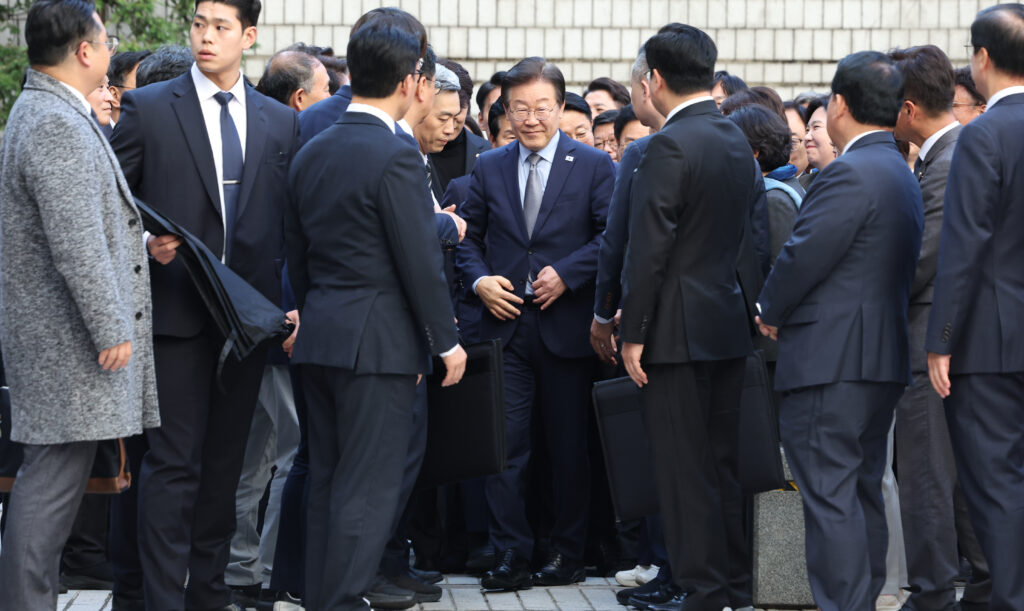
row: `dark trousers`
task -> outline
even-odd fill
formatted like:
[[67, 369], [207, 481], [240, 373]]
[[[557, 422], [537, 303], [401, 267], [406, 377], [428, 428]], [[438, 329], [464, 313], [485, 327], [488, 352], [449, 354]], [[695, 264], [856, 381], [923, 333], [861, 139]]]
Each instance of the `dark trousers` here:
[[888, 536], [881, 485], [887, 454], [887, 438], [895, 407], [905, 387], [896, 383], [839, 382], [784, 392], [780, 406], [780, 433], [788, 461], [802, 495], [804, 510], [808, 575], [814, 599], [822, 611], [873, 611], [885, 580]]
[[643, 392], [645, 421], [650, 437], [666, 547], [675, 583], [689, 594], [688, 600], [694, 609], [719, 610], [724, 606], [740, 607], [750, 605], [751, 556], [743, 526], [743, 497], [738, 478], [739, 407], [746, 359], [738, 359], [646, 366], [649, 382]]
[[567, 359], [554, 355], [545, 346], [539, 330], [537, 309], [526, 307], [520, 317], [517, 328], [504, 351], [503, 363], [506, 413], [506, 444], [508, 455], [508, 467], [503, 473], [486, 478], [485, 492], [491, 516], [490, 540], [498, 556], [512, 548], [527, 561], [533, 556], [534, 538], [529, 524], [525, 503], [527, 467], [531, 449], [531, 417], [540, 418], [541, 439], [545, 440], [552, 483], [552, 506], [554, 519], [550, 534], [552, 551], [562, 553], [570, 562], [583, 562], [589, 503], [589, 469], [587, 451], [587, 425], [591, 410], [590, 389], [596, 373], [596, 358]]
[[301, 371], [301, 367], [292, 365], [288, 368], [291, 376], [300, 433], [300, 441], [281, 496], [280, 522], [269, 589], [300, 595], [305, 592], [305, 560], [307, 531], [306, 522], [309, 492], [309, 455], [307, 410]]
[[110, 510], [109, 553], [114, 575], [113, 592], [113, 611], [120, 611], [124, 608], [139, 608], [143, 607], [143, 580], [138, 541], [138, 515], [139, 477], [143, 457], [148, 450], [148, 444], [145, 433], [124, 439], [129, 466], [135, 480], [131, 487], [112, 498]]
[[108, 529], [110, 501], [110, 495], [86, 495], [82, 501], [72, 527], [72, 530], [64, 547], [61, 564], [61, 574], [82, 575], [104, 578], [109, 574], [108, 555]]
[[971, 523], [963, 511], [956, 512], [956, 499], [964, 494], [957, 483], [956, 467], [942, 398], [932, 389], [927, 371], [914, 373], [914, 386], [904, 394], [896, 408], [895, 439], [896, 470], [899, 477], [899, 494], [909, 582], [912, 592], [907, 606], [914, 611], [940, 611], [952, 608], [957, 597], [952, 580], [958, 575], [960, 552], [970, 561], [974, 580], [965, 588], [964, 599], [973, 603], [986, 603], [992, 586], [987, 578], [988, 567]]
[[381, 562], [380, 571], [385, 576], [395, 576], [407, 573], [409, 569], [409, 553], [410, 549], [409, 538], [410, 502], [425, 454], [427, 439], [427, 394], [425, 379], [417, 385], [412, 407], [412, 423], [410, 439], [402, 481], [402, 486], [398, 504], [398, 512]]
[[379, 568], [385, 545], [393, 529], [399, 503], [412, 425], [412, 410], [416, 378], [412, 375], [356, 375], [350, 370], [314, 365], [302, 365], [303, 389], [306, 396], [310, 455], [310, 490], [307, 523], [307, 543], [305, 608], [319, 611], [367, 610], [362, 595], [371, 584]]
[[235, 498], [250, 426], [266, 358], [266, 348], [258, 349], [241, 363], [229, 356], [223, 370], [220, 385], [215, 378], [221, 343], [212, 333], [190, 338], [154, 337], [154, 351], [162, 426], [145, 431], [149, 448], [142, 461], [139, 491], [139, 547], [147, 611], [172, 611], [219, 608], [231, 603], [231, 592], [223, 580], [235, 526]]
[[1024, 472], [1024, 373], [955, 375], [951, 377], [951, 393], [945, 404], [960, 483], [965, 495], [976, 534], [989, 564], [992, 586], [989, 608], [993, 611], [1018, 611], [1024, 608]]

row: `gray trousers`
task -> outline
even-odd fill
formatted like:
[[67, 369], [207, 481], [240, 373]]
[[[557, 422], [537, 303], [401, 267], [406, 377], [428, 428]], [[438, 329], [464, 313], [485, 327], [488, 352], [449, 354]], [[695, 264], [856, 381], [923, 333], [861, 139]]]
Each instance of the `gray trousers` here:
[[0, 611], [39, 611], [57, 608], [61, 553], [79, 508], [96, 454], [97, 441], [51, 445], [24, 445], [24, 459], [11, 493], [7, 514], [7, 526], [0, 553]]
[[[225, 573], [226, 583], [233, 586], [269, 585], [277, 539], [282, 491], [299, 443], [300, 436], [291, 382], [287, 365], [266, 365], [249, 434], [241, 476], [236, 495], [236, 530], [231, 542], [230, 560]], [[261, 534], [257, 529], [259, 503], [270, 481], [270, 492]], [[271, 476], [271, 467], [277, 468]]]

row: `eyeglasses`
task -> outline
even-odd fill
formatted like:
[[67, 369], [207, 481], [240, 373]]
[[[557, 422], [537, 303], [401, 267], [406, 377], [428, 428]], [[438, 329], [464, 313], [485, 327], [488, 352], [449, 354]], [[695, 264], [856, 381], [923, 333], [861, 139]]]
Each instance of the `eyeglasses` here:
[[969, 107], [971, 108], [979, 106], [983, 104], [977, 103], [955, 102], [951, 105], [955, 108], [962, 107]]
[[531, 115], [538, 121], [546, 121], [553, 115], [554, 109], [542, 107], [532, 110], [522, 108], [513, 110], [508, 113], [515, 122], [520, 123], [527, 121]]
[[93, 44], [105, 45], [111, 54], [115, 53], [119, 45], [119, 41], [118, 37], [114, 36], [109, 36], [107, 41], [97, 41], [87, 40], [88, 43]]

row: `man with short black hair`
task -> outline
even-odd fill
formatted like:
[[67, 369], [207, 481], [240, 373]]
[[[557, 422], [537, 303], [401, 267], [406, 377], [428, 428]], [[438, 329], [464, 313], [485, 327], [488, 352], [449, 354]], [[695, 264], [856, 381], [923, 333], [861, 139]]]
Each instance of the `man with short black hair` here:
[[977, 89], [972, 77], [970, 65], [955, 70], [955, 92], [953, 106], [953, 112], [960, 124], [965, 125], [985, 112], [986, 106], [986, 100]]
[[608, 77], [600, 77], [591, 81], [582, 96], [590, 107], [592, 114], [595, 118], [607, 110], [616, 110], [630, 103], [630, 91], [620, 83]]
[[828, 134], [842, 154], [821, 172], [803, 202], [790, 239], [778, 256], [758, 300], [760, 332], [779, 340], [775, 387], [781, 393], [780, 430], [787, 459], [803, 497], [808, 575], [816, 603], [825, 611], [873, 610], [885, 581], [888, 535], [880, 485], [886, 464], [886, 445], [895, 407], [910, 379], [907, 309], [920, 247], [923, 221], [920, 189], [902, 159], [891, 133], [904, 100], [904, 78], [891, 59], [881, 53], [866, 51], [847, 56], [837, 66], [828, 107]]
[[299, 51], [286, 50], [277, 53], [269, 60], [256, 88], [261, 93], [299, 112], [329, 97], [329, 80], [326, 68], [315, 56]]
[[621, 109], [613, 125], [614, 135], [619, 156], [619, 159], [623, 155], [627, 146], [633, 142], [651, 134], [651, 130], [638, 118], [633, 110], [632, 105], [627, 105]]
[[560, 130], [573, 139], [594, 147], [593, 122], [590, 107], [582, 97], [572, 92], [566, 92], [565, 107], [562, 113], [560, 124]]
[[511, 126], [511, 122], [508, 117], [505, 111], [504, 105], [500, 100], [495, 102], [490, 109], [488, 129], [492, 148], [498, 148], [506, 145], [512, 142], [516, 139], [516, 135]]
[[[504, 71], [499, 71], [494, 73], [491, 77], [478, 88], [475, 98], [478, 108], [478, 113], [477, 122], [481, 129], [486, 132], [488, 124], [488, 113], [490, 108], [494, 102], [500, 99], [501, 93], [501, 82], [505, 73]], [[489, 134], [484, 134], [489, 138]]]
[[151, 51], [145, 50], [141, 51], [125, 51], [112, 56], [107, 76], [109, 80], [108, 86], [113, 97], [111, 119], [111, 129], [119, 119], [120, 111], [120, 101], [124, 93], [136, 88], [136, 76], [139, 63], [151, 54]]
[[614, 124], [619, 112], [616, 108], [602, 112], [594, 118], [593, 124], [594, 142], [593, 146], [603, 151], [609, 155], [613, 162], [618, 162], [618, 149], [614, 131]]
[[1024, 421], [1021, 417], [1024, 393], [1024, 353], [1019, 348], [1022, 335], [1020, 322], [1024, 317], [1024, 268], [1020, 265], [1024, 227], [1024, 141], [1020, 136], [1024, 131], [1024, 4], [1002, 4], [980, 11], [971, 27], [971, 71], [979, 92], [988, 97], [986, 112], [963, 128], [958, 139], [947, 182], [937, 270], [925, 346], [931, 383], [945, 401], [959, 480], [967, 500], [974, 528], [989, 564], [993, 587], [988, 608], [999, 611], [1024, 609], [1024, 546], [1019, 545], [1024, 528], [1024, 461], [1020, 460], [1024, 439]]

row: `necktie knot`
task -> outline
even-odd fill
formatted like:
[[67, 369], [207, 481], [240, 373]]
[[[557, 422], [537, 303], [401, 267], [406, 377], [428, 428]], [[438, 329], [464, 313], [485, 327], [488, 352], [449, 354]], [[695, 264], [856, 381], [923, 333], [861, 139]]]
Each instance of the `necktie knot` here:
[[527, 161], [531, 164], [531, 169], [535, 169], [542, 158], [538, 153], [532, 153], [528, 156]]
[[216, 100], [222, 107], [226, 107], [229, 102], [234, 98], [233, 94], [229, 92], [222, 92], [217, 93], [213, 96]]

